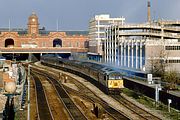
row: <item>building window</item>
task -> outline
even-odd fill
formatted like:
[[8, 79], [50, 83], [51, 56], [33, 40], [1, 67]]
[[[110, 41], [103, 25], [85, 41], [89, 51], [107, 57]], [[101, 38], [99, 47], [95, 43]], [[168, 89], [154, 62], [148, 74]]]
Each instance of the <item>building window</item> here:
[[71, 42], [69, 42], [69, 47], [72, 47]]
[[53, 47], [62, 47], [62, 40], [58, 38], [57, 38], [53, 40]]
[[168, 50], [180, 50], [180, 46], [165, 46], [165, 49]]
[[14, 47], [14, 43], [15, 44], [13, 39], [9, 38], [5, 40], [5, 47]]
[[42, 42], [42, 47], [46, 47], [46, 42]]
[[167, 60], [168, 63], [180, 63], [180, 60], [174, 59], [172, 60]]
[[21, 46], [26, 43], [23, 41], [21, 42]]
[[78, 43], [77, 41], [76, 46], [79, 47], [79, 42]]

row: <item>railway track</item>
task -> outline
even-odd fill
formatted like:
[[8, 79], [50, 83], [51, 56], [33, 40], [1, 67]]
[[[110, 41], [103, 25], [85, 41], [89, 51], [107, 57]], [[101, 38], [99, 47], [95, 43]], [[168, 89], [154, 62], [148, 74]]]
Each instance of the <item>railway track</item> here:
[[54, 78], [49, 74], [44, 72], [44, 71], [38, 69], [34, 69], [35, 72], [36, 70], [36, 74], [42, 75], [46, 77], [49, 82], [54, 86], [54, 88], [56, 91], [59, 97], [59, 98], [62, 102], [68, 113], [72, 120], [87, 120], [86, 116], [83, 114], [82, 113], [79, 109], [74, 103], [71, 99], [66, 91], [60, 83]]
[[129, 118], [121, 113], [121, 112], [113, 108], [107, 103], [97, 96], [89, 89], [81, 83], [72, 79], [70, 79], [74, 81], [72, 82], [78, 87], [80, 91], [77, 91], [73, 89], [66, 86], [63, 87], [68, 91], [68, 92], [73, 93], [76, 95], [78, 95], [85, 99], [90, 101], [91, 102], [100, 104], [104, 109], [108, 115], [110, 115], [113, 119], [118, 120], [129, 120]]
[[[134, 104], [126, 99], [122, 96], [118, 95], [110, 95], [124, 106], [130, 110], [133, 111], [133, 115], [135, 112], [139, 118], [139, 120], [162, 120], [156, 116], [155, 116], [147, 111], [146, 111], [143, 109]], [[106, 104], [108, 103], [103, 102], [98, 98], [94, 95], [92, 95], [92, 92], [88, 92], [91, 90], [87, 90], [87, 88], [80, 83], [76, 81], [73, 82], [80, 88], [78, 89], [81, 89], [82, 90], [80, 95], [81, 95], [85, 98], [89, 98], [91, 100], [92, 98], [94, 103], [95, 102], [101, 104], [106, 111], [115, 119], [119, 120], [120, 119], [126, 119], [128, 118], [123, 118], [126, 116], [122, 117], [119, 117], [119, 116], [116, 110], [112, 109], [110, 109], [108, 105]], [[71, 91], [71, 92], [75, 92], [75, 94], [78, 94], [79, 92], [74, 90], [70, 90], [72, 88], [66, 87], [66, 89]]]
[[[81, 96], [86, 99], [88, 99], [93, 102], [96, 103], [97, 103], [101, 104], [103, 108], [104, 108], [107, 113], [115, 119], [119, 120], [120, 119], [129, 119], [125, 116], [119, 116], [119, 113], [114, 109], [110, 108], [110, 106], [106, 103], [102, 101], [102, 100], [92, 93], [92, 91], [90, 90], [81, 83], [77, 81], [73, 80], [73, 83], [82, 91], [75, 91], [75, 90], [68, 87], [64, 86], [66, 89], [68, 91], [72, 93], [77, 94]], [[131, 111], [132, 111], [132, 114], [136, 114], [136, 117], [140, 119], [141, 120], [162, 120], [156, 116], [155, 116], [147, 111], [146, 111], [143, 109], [134, 104], [123, 97], [118, 95], [116, 95], [116, 97], [112, 95], [112, 97], [116, 100], [121, 104], [127, 108]], [[118, 98], [121, 97], [121, 99]], [[72, 81], [72, 78], [71, 79]], [[117, 97], [118, 96], [120, 97]]]
[[85, 117], [82, 113], [74, 103], [71, 99], [66, 91], [62, 86], [57, 80], [50, 76], [48, 76], [49, 80], [49, 82], [51, 82], [55, 88], [60, 98], [64, 104], [67, 109], [67, 111], [68, 111], [70, 115], [73, 120], [87, 120], [86, 115]]
[[39, 79], [37, 75], [33, 74], [32, 73], [35, 82], [36, 94], [37, 107], [38, 115], [38, 119], [41, 120], [54, 120], [53, 116], [52, 115], [51, 111], [49, 107], [46, 95], [40, 80]]
[[122, 96], [120, 95], [111, 95], [112, 97], [120, 103], [127, 108], [132, 111], [132, 114], [136, 114], [137, 117], [139, 117], [139, 120], [161, 120], [161, 119], [145, 110], [139, 107]]
[[[81, 83], [75, 80], [72, 80], [75, 85], [79, 87], [78, 88], [82, 91], [77, 91], [73, 89], [66, 86], [63, 87], [70, 93], [74, 93], [72, 94], [78, 95], [87, 100], [88, 100], [93, 103], [99, 103], [111, 117], [117, 120], [121, 119], [124, 120], [129, 119], [129, 118], [121, 114], [121, 116], [119, 112], [120, 111], [115, 110], [115, 109], [110, 107], [107, 103], [102, 100], [94, 94], [92, 93], [93, 92]], [[162, 120], [156, 116], [155, 116], [147, 111], [146, 111], [143, 109], [137, 106], [121, 96], [115, 95], [110, 96], [112, 97], [116, 100], [122, 105], [127, 108], [131, 111], [132, 111], [132, 115], [133, 114], [138, 118], [141, 120]]]
[[[45, 75], [49, 78], [49, 82], [51, 82], [54, 86], [56, 88], [57, 92], [59, 95], [61, 100], [64, 101], [65, 107], [68, 103], [67, 108], [71, 116], [76, 116], [74, 117], [78, 120], [83, 120], [87, 118], [81, 118], [82, 115], [76, 115], [78, 114], [74, 112], [74, 105], [72, 106], [69, 104], [74, 104], [71, 99], [70, 99], [68, 94], [65, 92], [67, 91], [75, 94], [82, 97], [83, 98], [93, 103], [97, 103], [101, 105], [104, 109], [108, 115], [110, 115], [113, 119], [118, 120], [129, 120], [129, 118], [121, 113], [121, 112], [109, 106], [108, 103], [105, 102], [94, 94], [94, 93], [85, 86], [77, 81], [73, 80], [75, 85], [79, 87], [78, 88], [82, 91], [76, 91], [70, 88], [63, 85], [63, 87], [62, 88], [62, 84], [59, 82], [53, 77], [51, 77], [52, 75], [46, 72], [46, 73], [39, 70], [37, 70], [38, 74]], [[65, 88], [66, 90], [63, 89]], [[72, 111], [71, 109], [72, 107]], [[80, 114], [82, 114], [81, 112]]]

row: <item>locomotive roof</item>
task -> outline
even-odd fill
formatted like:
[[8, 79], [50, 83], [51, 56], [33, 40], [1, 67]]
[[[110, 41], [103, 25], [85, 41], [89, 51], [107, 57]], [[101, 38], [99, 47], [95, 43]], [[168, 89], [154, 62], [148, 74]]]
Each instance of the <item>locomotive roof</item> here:
[[101, 64], [90, 62], [82, 62], [82, 65], [84, 65], [88, 67], [92, 67], [91, 68], [99, 71], [105, 74], [110, 74], [115, 72], [120, 73], [118, 72], [113, 69], [112, 68], [112, 67]]
[[119, 72], [114, 70], [114, 69], [107, 67], [104, 71], [105, 73], [109, 75], [113, 73], [118, 73], [121, 74]]
[[82, 66], [83, 65], [93, 68], [92, 69], [100, 70], [106, 66], [98, 64], [97, 63], [87, 62], [82, 62]]

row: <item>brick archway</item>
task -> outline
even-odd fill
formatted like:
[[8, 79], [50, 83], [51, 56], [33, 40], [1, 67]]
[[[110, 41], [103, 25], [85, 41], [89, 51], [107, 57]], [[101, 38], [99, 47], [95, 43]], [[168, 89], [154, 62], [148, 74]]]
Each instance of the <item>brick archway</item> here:
[[62, 40], [58, 38], [57, 38], [53, 40], [53, 47], [62, 47]]
[[5, 47], [14, 47], [14, 40], [11, 38], [9, 38], [5, 40]]

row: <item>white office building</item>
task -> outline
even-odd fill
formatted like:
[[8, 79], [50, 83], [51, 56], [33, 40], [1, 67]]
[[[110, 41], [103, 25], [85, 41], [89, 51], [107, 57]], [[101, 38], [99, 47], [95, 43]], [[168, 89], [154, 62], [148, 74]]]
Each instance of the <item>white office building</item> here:
[[103, 43], [105, 39], [105, 31], [107, 27], [108, 26], [112, 24], [123, 25], [125, 20], [125, 18], [121, 17], [115, 18], [111, 18], [109, 14], [103, 14], [99, 15], [95, 15], [89, 22], [89, 38], [90, 36], [89, 45], [89, 54], [93, 55], [97, 55], [102, 56], [103, 54]]

